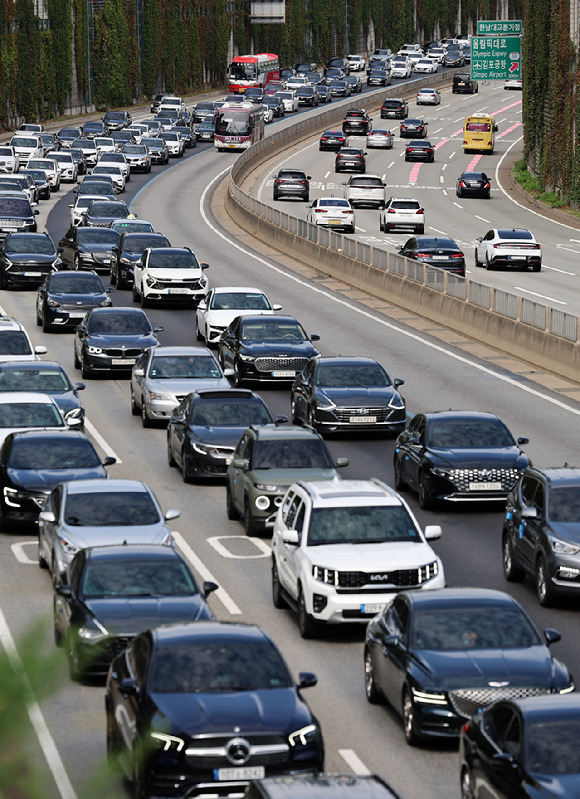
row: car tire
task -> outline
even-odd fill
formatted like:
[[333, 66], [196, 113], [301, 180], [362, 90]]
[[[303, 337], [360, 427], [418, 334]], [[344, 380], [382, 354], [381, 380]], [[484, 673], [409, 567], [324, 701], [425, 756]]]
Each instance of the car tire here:
[[536, 591], [539, 604], [543, 607], [550, 607], [554, 605], [556, 600], [557, 592], [554, 588], [551, 580], [547, 563], [544, 554], [539, 556], [536, 565], [536, 573], [535, 577], [536, 585]]
[[384, 230], [384, 226], [382, 217], [380, 215], [379, 220], [379, 228], [380, 232], [385, 232]]
[[84, 360], [83, 360], [81, 364], [81, 370], [82, 378], [85, 379], [91, 379], [93, 375], [92, 371], [89, 367], [85, 365]]
[[[36, 325], [38, 326], [42, 326], [43, 322], [42, 318], [40, 314], [37, 305], [36, 312]], [[1, 285], [0, 283], [0, 287], [1, 289]]]
[[472, 779], [471, 774], [468, 768], [465, 766], [461, 769], [460, 782], [461, 799], [475, 799]]
[[143, 776], [140, 764], [142, 757], [139, 752], [134, 750], [132, 756], [132, 767], [131, 790], [131, 795], [132, 799], [147, 799], [148, 794], [145, 788]]
[[483, 263], [478, 259], [477, 252], [477, 248], [475, 248], [474, 251], [474, 264], [476, 268], [479, 268], [483, 266]]
[[139, 416], [141, 413], [141, 411], [135, 400], [135, 397], [132, 385], [130, 388], [130, 404], [131, 412], [133, 416]]
[[43, 319], [41, 323], [43, 332], [45, 333], [49, 333], [53, 331], [53, 325], [49, 323], [46, 319]]
[[226, 513], [229, 520], [235, 520], [239, 518], [239, 514], [234, 504], [233, 499], [230, 487], [228, 482], [226, 489]]
[[181, 451], [181, 470], [182, 478], [184, 483], [193, 483], [193, 477], [189, 474], [187, 466], [187, 460], [184, 446]]
[[419, 474], [418, 487], [418, 494], [419, 504], [422, 509], [426, 510], [432, 508], [433, 504], [433, 501], [427, 489], [427, 483], [425, 474], [422, 469]]
[[173, 451], [170, 444], [169, 435], [167, 437], [167, 458], [168, 464], [170, 468], [176, 468], [177, 464], [173, 455]]
[[394, 469], [394, 486], [397, 492], [402, 492], [408, 490], [408, 485], [402, 477], [401, 470], [401, 463], [400, 459], [395, 456], [393, 465]]
[[383, 226], [383, 231], [386, 233], [390, 232], [392, 229], [392, 225], [389, 225], [391, 224], [385, 222]]
[[239, 364], [237, 361], [234, 366], [233, 385], [238, 388], [242, 387], [243, 379], [239, 369]]
[[502, 539], [502, 565], [505, 579], [509, 582], [520, 582], [524, 580], [526, 572], [515, 564], [513, 548], [510, 541], [507, 531], [504, 531]]
[[62, 633], [58, 627], [56, 615], [56, 610], [53, 602], [53, 637], [54, 643], [56, 648], [61, 648], [63, 644], [63, 638]]
[[316, 623], [310, 614], [307, 613], [304, 600], [304, 596], [301, 585], [299, 589], [297, 601], [297, 607], [298, 625], [300, 634], [303, 639], [311, 639], [316, 637]]
[[299, 418], [297, 412], [296, 403], [293, 397], [291, 400], [291, 423], [295, 425], [299, 425], [303, 422]]
[[244, 505], [243, 522], [244, 530], [247, 536], [257, 536], [257, 530], [254, 524], [250, 509], [248, 498], [247, 497]]
[[272, 561], [272, 598], [273, 604], [276, 609], [283, 609], [287, 608], [287, 604], [283, 596], [282, 587], [280, 583], [279, 576], [275, 560]]
[[196, 340], [199, 341], [203, 341], [204, 337], [200, 330], [199, 325], [196, 318]]
[[141, 308], [144, 309], [148, 307], [149, 303], [143, 292], [140, 294], [139, 303]]
[[536, 272], [540, 272], [541, 270], [541, 264], [534, 264], [532, 267], [532, 271]]
[[79, 359], [77, 354], [76, 347], [75, 348], [73, 344], [73, 357], [74, 367], [77, 369], [81, 369], [81, 363]]
[[67, 659], [70, 679], [75, 682], [80, 681], [83, 677], [83, 671], [78, 661], [78, 652], [73, 642], [71, 635], [69, 634], [67, 642]]
[[364, 673], [365, 693], [367, 701], [371, 704], [377, 704], [381, 702], [381, 696], [374, 678], [371, 655], [369, 650], [365, 647], [364, 658]]
[[487, 271], [491, 271], [495, 270], [495, 268], [494, 264], [490, 261], [488, 256], [486, 255], [485, 267]]
[[39, 568], [44, 570], [48, 569], [48, 564], [42, 553], [40, 541], [40, 537], [39, 536], [38, 547], [38, 562]]
[[140, 298], [140, 296], [136, 288], [136, 286], [134, 283], [132, 290], [132, 300], [135, 302], [139, 302]]
[[141, 410], [141, 419], [143, 428], [150, 428], [154, 426], [153, 420], [149, 417], [144, 399], [142, 399]]
[[119, 768], [118, 753], [119, 755], [119, 735], [114, 716], [110, 709], [107, 706], [106, 713], [106, 745], [107, 763], [110, 769], [117, 772]]
[[116, 286], [117, 284], [117, 276], [115, 270], [114, 270], [112, 265], [111, 264], [110, 273], [110, 285], [112, 286]]
[[414, 725], [414, 707], [412, 698], [409, 689], [405, 688], [403, 695], [402, 706], [402, 711], [405, 740], [409, 746], [417, 746], [420, 742], [420, 736], [417, 735]]

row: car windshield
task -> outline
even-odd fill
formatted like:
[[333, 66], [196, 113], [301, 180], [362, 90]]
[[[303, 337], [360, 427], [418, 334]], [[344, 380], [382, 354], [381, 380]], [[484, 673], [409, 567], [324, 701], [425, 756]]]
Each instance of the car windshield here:
[[317, 370], [316, 385], [327, 388], [357, 386], [366, 386], [389, 387], [391, 383], [384, 369], [378, 364], [321, 364]]
[[580, 522], [580, 485], [567, 485], [560, 487], [552, 487], [549, 493], [549, 507], [548, 516], [551, 521], [566, 524], [566, 523], [578, 525]]
[[468, 122], [465, 126], [465, 130], [471, 132], [491, 132], [491, 127], [490, 123], [484, 122]]
[[79, 227], [76, 234], [77, 244], [99, 244], [112, 246], [117, 243], [119, 236], [118, 232], [108, 229], [100, 228]]
[[421, 207], [418, 201], [395, 200], [391, 202], [389, 207], [400, 210], [410, 210], [415, 211]]
[[123, 252], [138, 254], [142, 254], [147, 247], [160, 247], [164, 245], [168, 247], [170, 246], [169, 241], [164, 237], [157, 234], [151, 235], [142, 235], [137, 233], [125, 237], [122, 246]]
[[11, 235], [5, 245], [5, 251], [7, 254], [30, 253], [51, 255], [55, 255], [55, 249], [51, 240], [46, 236], [37, 236], [27, 234], [23, 235]]
[[96, 144], [94, 140], [81, 140], [79, 139], [76, 145], [77, 148], [83, 150], [96, 150], [97, 148]]
[[105, 290], [101, 280], [97, 275], [72, 274], [65, 272], [66, 273], [53, 275], [50, 279], [49, 284], [49, 293], [75, 294], [103, 294]]
[[271, 422], [271, 416], [262, 402], [254, 398], [235, 397], [237, 398], [209, 398], [197, 399], [192, 406], [191, 424], [195, 426], [236, 426], [263, 425]]
[[154, 232], [153, 227], [149, 222], [144, 221], [140, 222], [132, 220], [124, 220], [120, 221], [116, 221], [112, 223], [111, 227], [114, 231], [118, 231], [122, 232], [126, 231], [147, 233], [148, 232]]
[[271, 321], [265, 319], [261, 320], [246, 321], [242, 325], [241, 336], [241, 340], [247, 342], [302, 342], [308, 340], [306, 333], [298, 322], [290, 320], [285, 322]]
[[[123, 152], [129, 154], [146, 155], [148, 149], [144, 146], [136, 144], [126, 144], [123, 148]], [[170, 134], [164, 134], [167, 136]]]
[[186, 565], [178, 560], [171, 562], [165, 560], [158, 562], [149, 559], [143, 561], [125, 560], [107, 562], [97, 561], [89, 562], [84, 571], [80, 593], [86, 599], [101, 597], [176, 596], [192, 596], [199, 593], [194, 580]]
[[125, 122], [125, 112], [120, 112], [110, 111], [105, 114], [105, 120], [115, 121], [120, 121]]
[[66, 525], [73, 526], [103, 527], [114, 526], [147, 526], [157, 524], [160, 520], [160, 515], [150, 494], [145, 491], [108, 491], [104, 488], [102, 491], [86, 493], [69, 493], [63, 512], [63, 518]]
[[243, 691], [257, 691], [290, 687], [292, 682], [286, 667], [274, 646], [266, 641], [222, 640], [217, 641], [205, 640], [198, 642], [190, 641], [169, 644], [158, 649], [154, 656], [151, 668], [149, 689], [151, 693], [225, 693]]
[[383, 183], [381, 178], [365, 177], [359, 178], [352, 178], [349, 182], [350, 187], [357, 187], [374, 188], [383, 189]]
[[120, 163], [125, 163], [125, 156], [121, 153], [116, 153], [107, 153], [103, 156], [101, 160], [105, 162]]
[[332, 508], [313, 508], [308, 533], [308, 546], [332, 544], [350, 544], [393, 542], [414, 542], [421, 543], [421, 538], [406, 508], [400, 506], [363, 506]]
[[146, 335], [151, 333], [151, 326], [145, 314], [136, 313], [108, 312], [103, 314], [92, 313], [87, 330], [90, 334], [99, 333], [118, 335]]
[[251, 465], [251, 469], [293, 469], [305, 468], [332, 469], [333, 465], [327, 449], [322, 441], [315, 439], [303, 439], [260, 440], [256, 442], [253, 452]]
[[14, 152], [12, 147], [10, 146], [6, 146], [4, 147], [0, 147], [0, 155], [3, 156], [9, 156], [14, 157]]
[[152, 359], [148, 376], [152, 379], [179, 379], [202, 378], [220, 378], [222, 374], [218, 363], [212, 355], [187, 355], [155, 355]]
[[30, 343], [26, 335], [23, 331], [15, 330], [0, 331], [0, 355], [27, 355], [32, 354]]
[[59, 163], [65, 163], [72, 164], [74, 160], [69, 152], [63, 153], [57, 152], [52, 154], [51, 153], [51, 158]]
[[331, 207], [350, 208], [351, 207], [349, 201], [345, 200], [337, 199], [322, 199], [318, 201], [319, 207]]
[[511, 434], [502, 422], [498, 419], [434, 419], [427, 425], [426, 445], [433, 448], [467, 449], [502, 448], [515, 446], [515, 442]]
[[445, 651], [472, 649], [503, 649], [526, 648], [541, 645], [542, 641], [526, 616], [520, 609], [506, 604], [498, 605], [467, 606], [457, 604], [447, 607], [422, 607], [415, 610], [412, 627], [412, 648]]
[[199, 263], [195, 255], [189, 251], [180, 251], [159, 249], [151, 251], [147, 264], [149, 269], [200, 269]]
[[17, 147], [36, 148], [38, 145], [38, 141], [36, 138], [20, 137], [14, 137], [11, 141], [11, 145]]
[[110, 195], [112, 192], [112, 186], [110, 182], [92, 180], [90, 181], [83, 182], [79, 188], [78, 197], [82, 196], [82, 194], [86, 194], [104, 196]]
[[32, 216], [32, 212], [29, 201], [25, 199], [4, 197], [0, 197], [0, 216], [11, 216], [19, 218]]
[[71, 386], [65, 372], [59, 369], [44, 368], [40, 366], [34, 366], [30, 368], [12, 368], [8, 367], [0, 370], [0, 392], [13, 391], [27, 391], [51, 394], [61, 393], [71, 390]]
[[271, 306], [264, 294], [252, 292], [214, 292], [209, 306], [211, 310], [270, 310]]
[[56, 406], [51, 402], [24, 402], [16, 401], [1, 403], [0, 420], [0, 428], [56, 427], [64, 427], [65, 424]]
[[120, 218], [128, 216], [129, 212], [125, 203], [120, 204], [114, 203], [105, 203], [99, 202], [97, 203], [93, 203], [89, 210], [89, 215], [93, 217], [101, 217]]
[[568, 715], [565, 719], [552, 718], [540, 721], [530, 721], [525, 725], [524, 746], [524, 759], [527, 769], [533, 773], [552, 776], [563, 775], [580, 775], [580, 750], [577, 744], [580, 734], [580, 719]]
[[109, 165], [99, 165], [94, 168], [92, 174], [97, 176], [106, 175], [122, 175], [121, 167], [111, 164]]
[[16, 438], [13, 443], [8, 460], [8, 467], [13, 469], [28, 470], [62, 470], [88, 468], [94, 468], [100, 466], [100, 460], [92, 444], [87, 440], [63, 434], [59, 439], [53, 438], [43, 440], [36, 437], [30, 441], [24, 438]]

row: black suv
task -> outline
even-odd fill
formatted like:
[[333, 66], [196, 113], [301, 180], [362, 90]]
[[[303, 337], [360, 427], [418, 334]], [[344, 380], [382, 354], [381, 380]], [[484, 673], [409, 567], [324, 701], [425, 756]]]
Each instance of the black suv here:
[[41, 284], [46, 277], [62, 267], [62, 263], [50, 236], [46, 233], [30, 233], [10, 232], [0, 247], [0, 287], [36, 287]]
[[522, 581], [528, 573], [535, 579], [538, 600], [542, 606], [551, 606], [560, 594], [579, 594], [580, 588], [580, 468], [566, 466], [540, 469], [532, 467], [527, 468], [507, 499], [506, 514], [503, 526], [502, 549], [504, 576], [510, 582]]
[[408, 115], [408, 105], [405, 100], [398, 98], [386, 98], [383, 102], [381, 108], [381, 119], [393, 118], [398, 119], [405, 119]]
[[342, 130], [345, 135], [366, 135], [372, 128], [372, 121], [370, 115], [363, 109], [352, 109], [346, 113], [342, 126]]
[[17, 232], [37, 232], [37, 223], [35, 217], [40, 212], [36, 209], [33, 210], [27, 198], [4, 196], [0, 198], [0, 238], [5, 237], [7, 233], [14, 231]]
[[303, 170], [286, 168], [288, 169], [280, 169], [278, 173], [272, 176], [274, 180], [273, 193], [273, 199], [278, 200], [282, 197], [296, 197], [307, 202], [309, 201], [309, 184], [310, 176], [306, 174]]
[[472, 80], [469, 72], [465, 73], [456, 73], [453, 78], [452, 93], [465, 93], [469, 94], [478, 93], [478, 83]]

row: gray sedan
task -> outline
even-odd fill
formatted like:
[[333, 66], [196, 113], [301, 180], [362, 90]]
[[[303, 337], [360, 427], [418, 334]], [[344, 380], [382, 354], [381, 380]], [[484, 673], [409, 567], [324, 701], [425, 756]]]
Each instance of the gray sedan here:
[[145, 483], [135, 480], [112, 479], [108, 480], [95, 479], [74, 481], [58, 484], [49, 495], [39, 516], [39, 565], [50, 569], [55, 585], [60, 582], [75, 554], [85, 547], [124, 544], [159, 544], [174, 546], [174, 541], [167, 522], [178, 517], [181, 511], [169, 510], [164, 515], [155, 496]]
[[203, 389], [229, 389], [230, 385], [218, 361], [210, 350], [201, 346], [165, 346], [147, 350], [133, 368], [131, 379], [131, 408], [133, 415], [141, 415], [143, 426], [150, 427], [156, 422], [167, 422], [172, 413], [184, 397], [192, 392]]
[[367, 149], [374, 148], [392, 149], [394, 142], [394, 135], [389, 129], [374, 129], [367, 134], [366, 143]]

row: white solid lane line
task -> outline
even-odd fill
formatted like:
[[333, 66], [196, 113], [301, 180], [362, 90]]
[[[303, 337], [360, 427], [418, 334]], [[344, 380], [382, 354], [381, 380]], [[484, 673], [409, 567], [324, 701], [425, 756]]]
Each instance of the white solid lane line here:
[[372, 774], [369, 770], [352, 749], [339, 749], [338, 753], [346, 762], [353, 773], [360, 776], [364, 776]]
[[115, 458], [117, 464], [122, 464], [123, 461], [101, 435], [89, 420], [85, 418], [85, 429], [89, 434], [99, 445], [103, 450], [107, 456], [111, 456]]
[[514, 286], [515, 289], [539, 298], [547, 300], [554, 303], [562, 305], [566, 305], [567, 303], [563, 301], [558, 300], [554, 298], [531, 291], [522, 287]]
[[[193, 550], [180, 533], [171, 531], [178, 547], [190, 562], [203, 581], [218, 582], [211, 572], [207, 568]], [[221, 587], [215, 592], [215, 596], [219, 599], [231, 615], [241, 615], [242, 611], [227, 592]]]
[[4, 615], [0, 609], [0, 640], [13, 670], [21, 675], [29, 694], [27, 709], [30, 720], [37, 736], [42, 750], [54, 779], [61, 799], [77, 799], [77, 797], [64, 766], [55, 742], [51, 735], [41, 710], [33, 694], [21, 659]]

